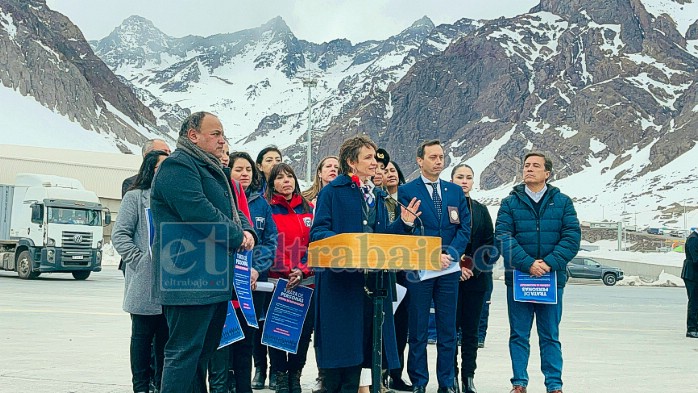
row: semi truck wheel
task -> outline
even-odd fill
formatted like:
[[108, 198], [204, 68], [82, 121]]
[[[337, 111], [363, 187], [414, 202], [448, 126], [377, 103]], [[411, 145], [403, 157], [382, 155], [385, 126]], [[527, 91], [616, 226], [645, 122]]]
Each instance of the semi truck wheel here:
[[33, 271], [31, 258], [29, 252], [25, 250], [20, 253], [17, 262], [17, 267], [18, 276], [22, 279], [33, 279], [38, 277], [39, 273]]
[[85, 280], [90, 276], [91, 272], [89, 271], [76, 271], [72, 272], [73, 277], [77, 280]]

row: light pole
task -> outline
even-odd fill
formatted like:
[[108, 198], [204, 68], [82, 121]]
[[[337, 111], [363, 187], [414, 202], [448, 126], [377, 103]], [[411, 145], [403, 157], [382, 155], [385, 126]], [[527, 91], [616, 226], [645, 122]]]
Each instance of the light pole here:
[[303, 86], [308, 88], [308, 118], [307, 141], [307, 158], [306, 177], [306, 181], [310, 184], [312, 181], [312, 146], [311, 141], [312, 125], [311, 120], [312, 108], [311, 89], [317, 86], [317, 79], [313, 78], [303, 78]]

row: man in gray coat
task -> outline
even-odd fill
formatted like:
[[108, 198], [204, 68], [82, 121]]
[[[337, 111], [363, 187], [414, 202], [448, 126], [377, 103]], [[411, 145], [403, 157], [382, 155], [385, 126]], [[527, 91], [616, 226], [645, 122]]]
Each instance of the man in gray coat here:
[[205, 372], [209, 359], [219, 344], [226, 316], [227, 304], [231, 299], [234, 254], [237, 249], [251, 250], [255, 244], [256, 236], [253, 229], [236, 206], [229, 179], [221, 168], [219, 158], [226, 143], [222, 124], [215, 115], [205, 112], [198, 112], [189, 116], [181, 127], [176, 151], [161, 165], [153, 183], [151, 195], [151, 206], [156, 234], [153, 246], [154, 286], [153, 291], [155, 299], [161, 304], [169, 325], [169, 336], [165, 349], [165, 356], [161, 389], [162, 393], [206, 392]]

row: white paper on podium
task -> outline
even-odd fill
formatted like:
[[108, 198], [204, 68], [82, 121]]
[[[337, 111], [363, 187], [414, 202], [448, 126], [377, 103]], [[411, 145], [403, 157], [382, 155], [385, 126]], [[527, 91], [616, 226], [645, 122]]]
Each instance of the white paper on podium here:
[[460, 271], [460, 266], [459, 262], [452, 262], [450, 266], [446, 269], [438, 271], [424, 270], [419, 270], [419, 275], [420, 281], [423, 281], [441, 276], [453, 273]]
[[402, 286], [403, 285], [396, 284], [397, 294], [397, 300], [393, 302], [392, 301], [393, 307], [393, 313], [394, 315], [398, 307], [405, 297], [407, 291], [406, 287]]

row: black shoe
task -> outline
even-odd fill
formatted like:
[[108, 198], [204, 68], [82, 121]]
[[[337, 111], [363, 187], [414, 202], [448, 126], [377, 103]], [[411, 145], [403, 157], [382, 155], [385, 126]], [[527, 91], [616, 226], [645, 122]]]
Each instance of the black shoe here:
[[413, 393], [426, 393], [425, 386], [414, 386], [412, 390]]
[[456, 391], [455, 387], [451, 386], [452, 387], [439, 387], [437, 391], [437, 393], [456, 393]]
[[389, 388], [396, 390], [403, 391], [411, 392], [413, 389], [412, 385], [407, 383], [401, 378], [390, 378]]
[[468, 377], [463, 379], [462, 384], [462, 393], [477, 393], [476, 386], [475, 388], [474, 382], [474, 378], [472, 377]]
[[289, 377], [288, 373], [284, 372], [275, 372], [272, 378], [276, 381], [274, 391], [277, 393], [290, 393], [289, 388]]
[[301, 383], [300, 382], [301, 376], [301, 372], [302, 371], [299, 370], [295, 371], [289, 371], [288, 374], [288, 379], [289, 393], [302, 393]]
[[698, 338], [698, 331], [690, 331], [686, 333], [686, 337], [693, 338]]
[[269, 378], [269, 389], [275, 391], [277, 386], [277, 381], [274, 375], [276, 375], [276, 371], [272, 369], [270, 369]]
[[260, 368], [255, 368], [255, 373], [253, 378], [251, 382], [251, 388], [256, 390], [263, 389], [264, 389], [265, 384], [267, 375], [266, 374], [266, 369]]

